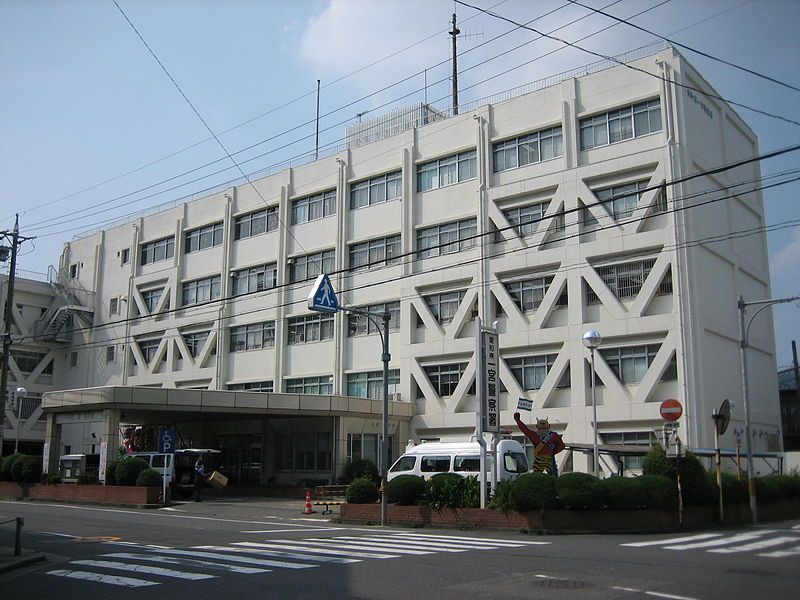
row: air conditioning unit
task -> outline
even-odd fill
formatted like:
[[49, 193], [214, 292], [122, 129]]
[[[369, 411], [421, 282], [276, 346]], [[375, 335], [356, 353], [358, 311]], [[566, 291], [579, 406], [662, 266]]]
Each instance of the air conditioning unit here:
[[401, 393], [397, 392], [398, 393], [393, 393], [388, 395], [389, 402], [390, 401], [399, 402], [402, 400]]

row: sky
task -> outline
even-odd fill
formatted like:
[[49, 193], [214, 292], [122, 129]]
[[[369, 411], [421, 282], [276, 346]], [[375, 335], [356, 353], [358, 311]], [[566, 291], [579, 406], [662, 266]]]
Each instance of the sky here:
[[[464, 103], [598, 60], [595, 56], [517, 28], [504, 21], [447, 0], [226, 0], [0, 0], [0, 178], [6, 182], [0, 201], [0, 229], [10, 229], [18, 211], [21, 234], [37, 238], [21, 246], [19, 272], [47, 273], [48, 265], [57, 264], [63, 244], [76, 234], [131, 219], [141, 212], [223, 184], [241, 176], [269, 168], [313, 151], [317, 79], [320, 83], [320, 148], [342, 144], [346, 124], [423, 100], [445, 109], [449, 102], [450, 21], [455, 10], [459, 24], [459, 101]], [[793, 86], [800, 87], [800, 0], [581, 0], [652, 31]], [[574, 42], [598, 53], [618, 54], [659, 40], [622, 23], [603, 31], [614, 21], [563, 0], [464, 0], [521, 23], [540, 17], [530, 26]], [[794, 182], [764, 192], [773, 299], [800, 295], [800, 182]], [[800, 122], [800, 93], [687, 51], [681, 51], [722, 97]], [[743, 109], [736, 109], [758, 136], [761, 153], [799, 143], [800, 126]], [[791, 340], [800, 340], [800, 303], [789, 303], [774, 307], [778, 366], [791, 364]], [[800, 152], [762, 162], [762, 176], [799, 168]]]

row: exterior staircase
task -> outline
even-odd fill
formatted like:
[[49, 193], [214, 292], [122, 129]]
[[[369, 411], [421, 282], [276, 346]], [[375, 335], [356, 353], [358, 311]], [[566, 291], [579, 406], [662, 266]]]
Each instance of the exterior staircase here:
[[45, 313], [36, 322], [34, 326], [34, 334], [37, 339], [44, 341], [53, 341], [67, 343], [71, 341], [75, 315], [87, 325], [91, 325], [93, 321], [95, 293], [81, 288], [75, 280], [71, 280], [67, 275], [51, 265], [48, 271], [48, 283], [56, 295]]

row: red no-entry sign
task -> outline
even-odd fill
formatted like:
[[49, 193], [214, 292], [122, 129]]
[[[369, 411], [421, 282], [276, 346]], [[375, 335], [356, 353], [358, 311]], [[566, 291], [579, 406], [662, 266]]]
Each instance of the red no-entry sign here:
[[660, 416], [666, 421], [676, 421], [682, 416], [682, 405], [677, 399], [667, 399], [660, 404]]

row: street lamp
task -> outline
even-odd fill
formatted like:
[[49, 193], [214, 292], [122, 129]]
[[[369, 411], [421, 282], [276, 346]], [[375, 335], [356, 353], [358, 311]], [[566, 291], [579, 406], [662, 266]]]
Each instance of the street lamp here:
[[[762, 311], [772, 305], [800, 300], [800, 296], [777, 299], [768, 299], [748, 302], [740, 295], [738, 299], [740, 344], [740, 352], [742, 379], [742, 390], [745, 415], [745, 429], [749, 500], [753, 525], [757, 523], [757, 510], [755, 490], [753, 460], [751, 448], [752, 438], [749, 402], [748, 395], [748, 388], [746, 350], [749, 344], [749, 329], [756, 316]], [[749, 305], [759, 307], [746, 323], [746, 309]]]
[[19, 441], [21, 424], [20, 420], [21, 408], [21, 401], [23, 397], [27, 395], [27, 389], [23, 387], [18, 387], [16, 390], [16, 428], [15, 453], [19, 452], [18, 451]]
[[596, 477], [599, 477], [599, 465], [598, 442], [596, 401], [595, 380], [595, 351], [600, 345], [602, 341], [602, 336], [597, 330], [589, 330], [584, 334], [582, 339], [584, 346], [590, 350], [591, 358], [591, 389], [593, 416], [593, 449], [594, 473]]

